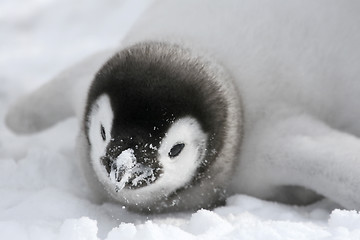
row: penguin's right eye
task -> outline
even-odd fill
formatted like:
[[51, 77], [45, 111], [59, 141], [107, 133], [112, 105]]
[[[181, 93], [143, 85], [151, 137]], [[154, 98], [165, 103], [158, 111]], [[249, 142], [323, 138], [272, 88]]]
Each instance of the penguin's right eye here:
[[184, 143], [180, 143], [175, 145], [174, 145], [168, 154], [170, 158], [173, 158], [179, 155], [185, 146], [185, 144]]
[[106, 135], [105, 130], [102, 124], [101, 123], [100, 130], [103, 141], [107, 140], [106, 139]]

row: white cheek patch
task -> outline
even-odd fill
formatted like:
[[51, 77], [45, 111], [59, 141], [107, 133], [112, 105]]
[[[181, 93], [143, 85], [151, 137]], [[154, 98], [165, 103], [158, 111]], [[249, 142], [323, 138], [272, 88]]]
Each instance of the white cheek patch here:
[[[97, 174], [102, 180], [107, 174], [106, 170], [100, 161], [100, 158], [106, 154], [106, 147], [111, 139], [111, 132], [114, 115], [111, 106], [110, 100], [108, 96], [104, 94], [105, 95], [101, 95], [91, 107], [90, 112], [88, 118], [88, 130], [89, 138], [91, 145], [90, 157], [94, 167], [94, 169]], [[102, 132], [102, 126], [105, 134], [105, 140], [103, 139]]]
[[[203, 132], [199, 123], [194, 118], [186, 117], [175, 122], [170, 128], [162, 141], [158, 151], [159, 159], [158, 159], [163, 167], [163, 174], [153, 183], [143, 188], [142, 190], [147, 191], [161, 192], [164, 194], [168, 194], [184, 186], [192, 180], [196, 173], [202, 161], [205, 154], [207, 139], [207, 134]], [[178, 156], [171, 158], [168, 155], [173, 146], [180, 143], [186, 144]]]

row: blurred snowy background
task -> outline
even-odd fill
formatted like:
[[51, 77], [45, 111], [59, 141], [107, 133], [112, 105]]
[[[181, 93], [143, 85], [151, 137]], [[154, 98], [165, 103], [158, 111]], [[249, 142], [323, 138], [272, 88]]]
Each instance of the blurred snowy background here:
[[99, 50], [116, 46], [135, 20], [152, 1], [108, 0], [101, 1], [79, 0], [75, 1], [65, 0], [0, 0], [0, 205], [0, 240], [45, 239], [62, 239], [66, 240], [85, 239], [93, 240], [100, 239], [232, 239], [360, 239], [360, 216], [356, 211], [334, 210], [338, 206], [326, 200], [307, 207], [288, 206], [265, 201], [242, 195], [237, 195], [228, 199], [227, 205], [211, 211], [201, 210], [195, 213], [185, 213], [145, 216], [134, 214], [116, 204], [106, 203], [100, 205], [90, 202], [89, 192], [77, 164], [74, 146], [77, 128], [75, 119], [66, 121], [43, 133], [31, 136], [16, 136], [4, 127], [3, 119], [8, 105], [22, 94], [32, 90], [68, 66]]

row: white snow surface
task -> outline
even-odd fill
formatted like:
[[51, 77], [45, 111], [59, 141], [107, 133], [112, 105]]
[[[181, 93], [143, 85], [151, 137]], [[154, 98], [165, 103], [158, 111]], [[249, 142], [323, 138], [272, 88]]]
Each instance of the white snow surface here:
[[360, 214], [354, 211], [339, 210], [337, 205], [327, 200], [322, 201], [306, 207], [290, 206], [266, 201], [243, 195], [236, 195], [229, 198], [226, 205], [213, 210], [145, 216], [132, 213], [116, 203], [93, 203], [89, 190], [79, 168], [75, 151], [75, 141], [77, 126], [75, 119], [68, 120], [40, 134], [28, 136], [16, 136], [5, 127], [3, 119], [8, 105], [19, 96], [35, 88], [53, 76], [62, 69], [99, 50], [115, 46], [149, 1], [130, 0], [126, 1], [64, 0], [1, 0], [0, 5], [0, 116], [0, 206], [0, 240], [44, 239], [89, 240], [104, 239], [108, 240], [123, 239], [304, 239], [360, 239]]

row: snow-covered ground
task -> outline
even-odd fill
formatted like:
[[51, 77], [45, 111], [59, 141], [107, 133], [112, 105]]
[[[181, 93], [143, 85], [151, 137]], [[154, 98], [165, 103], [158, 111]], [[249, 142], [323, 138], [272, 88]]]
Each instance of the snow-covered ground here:
[[73, 1], [69, 0], [1, 0], [0, 5], [0, 201], [0, 240], [32, 239], [37, 240], [62, 239], [66, 240], [85, 239], [105, 239], [109, 240], [126, 239], [282, 239], [360, 239], [360, 214], [354, 211], [336, 210], [337, 205], [326, 200], [307, 207], [288, 206], [241, 195], [232, 196], [228, 200], [226, 206], [212, 210], [200, 210], [194, 213], [184, 213], [144, 216], [129, 212], [121, 206], [111, 203], [98, 204], [91, 202], [91, 198], [77, 163], [74, 146], [77, 128], [75, 119], [71, 119], [60, 124], [45, 132], [30, 136], [16, 136], [5, 127], [3, 119], [7, 108], [12, 101], [22, 94], [32, 90], [64, 68], [90, 54], [102, 49], [115, 46], [149, 1], [119, 0], [96, 1], [82, 0]]

